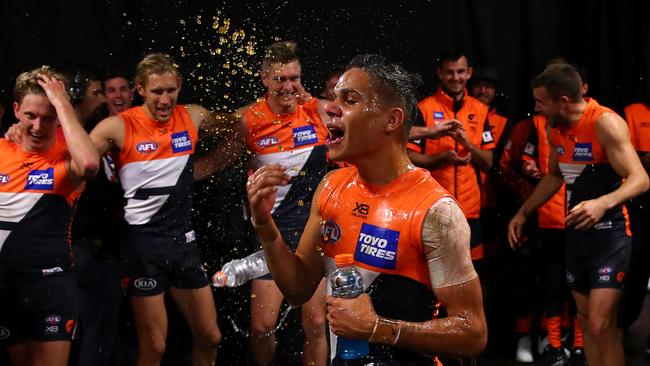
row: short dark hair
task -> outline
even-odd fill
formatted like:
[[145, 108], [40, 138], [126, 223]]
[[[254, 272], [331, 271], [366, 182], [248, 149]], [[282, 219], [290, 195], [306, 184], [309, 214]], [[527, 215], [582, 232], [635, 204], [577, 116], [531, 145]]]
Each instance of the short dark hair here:
[[386, 101], [397, 104], [404, 112], [404, 126], [405, 136], [407, 136], [417, 111], [418, 93], [417, 89], [422, 85], [422, 80], [420, 76], [416, 74], [410, 73], [399, 65], [394, 63], [389, 63], [383, 56], [371, 54], [360, 55], [351, 60], [346, 69], [358, 68], [366, 72], [370, 77], [371, 83], [375, 83], [374, 88], [381, 97]]
[[461, 47], [452, 47], [445, 50], [440, 54], [438, 62], [438, 68], [442, 68], [445, 62], [453, 62], [459, 60], [461, 57], [465, 57], [467, 61], [468, 67], [470, 66], [470, 58], [467, 51]]
[[327, 72], [325, 77], [324, 80], [327, 81], [332, 78], [335, 77], [340, 77], [346, 70], [346, 66], [336, 64], [332, 69]]
[[272, 63], [277, 63], [286, 64], [295, 61], [299, 61], [299, 51], [296, 42], [290, 41], [281, 41], [273, 43], [266, 48], [264, 52], [262, 64], [262, 71], [267, 71]]
[[541, 87], [545, 87], [551, 97], [555, 100], [559, 99], [562, 96], [566, 96], [572, 101], [578, 101], [581, 97], [582, 81], [578, 73], [573, 66], [565, 63], [558, 63], [547, 66], [545, 70], [534, 78], [531, 82], [531, 86], [533, 89]]
[[585, 68], [577, 64], [573, 63], [574, 64], [571, 64], [579, 75], [583, 84], [588, 84], [588, 78], [589, 80], [588, 72]]
[[124, 68], [118, 67], [112, 67], [108, 69], [107, 69], [105, 73], [104, 74], [103, 81], [120, 77], [126, 79], [130, 84], [133, 80], [133, 73], [128, 71]]

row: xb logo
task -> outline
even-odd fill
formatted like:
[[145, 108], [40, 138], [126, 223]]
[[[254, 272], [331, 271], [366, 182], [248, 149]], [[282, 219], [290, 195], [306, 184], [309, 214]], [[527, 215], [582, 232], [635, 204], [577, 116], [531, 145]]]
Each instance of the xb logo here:
[[368, 215], [369, 211], [369, 205], [361, 203], [355, 202], [356, 207], [353, 209], [352, 213], [355, 214], [364, 215], [362, 216]]

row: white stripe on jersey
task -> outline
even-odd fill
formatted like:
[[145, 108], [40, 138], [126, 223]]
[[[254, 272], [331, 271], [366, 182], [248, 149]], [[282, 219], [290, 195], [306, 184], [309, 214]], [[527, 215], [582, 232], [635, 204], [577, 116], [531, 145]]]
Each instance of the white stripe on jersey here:
[[[43, 195], [43, 193], [30, 193], [22, 192], [18, 193], [0, 192], [0, 221], [16, 223], [20, 222], [39, 200]], [[6, 239], [11, 232], [12, 231], [0, 230], [0, 249], [1, 249]]]
[[0, 230], [0, 253], [7, 238], [11, 233], [11, 231], [5, 230]]
[[30, 193], [22, 192], [18, 193], [0, 192], [0, 221], [13, 222], [17, 223], [24, 218], [26, 214], [30, 211], [43, 195], [43, 193]]
[[578, 176], [579, 177], [586, 166], [585, 164], [577, 164], [563, 163], [559, 163], [559, 167], [561, 172], [564, 177], [566, 184], [573, 184]]
[[[311, 155], [314, 146], [293, 150], [267, 154], [259, 154], [254, 157], [251, 163], [256, 171], [258, 169], [264, 165], [277, 164], [284, 166], [287, 169], [286, 174], [293, 178], [298, 175]], [[276, 193], [276, 199], [272, 211], [273, 214], [277, 208], [281, 203], [291, 188], [292, 184], [278, 187], [278, 191]]]
[[127, 203], [125, 207], [125, 220], [132, 225], [139, 225], [148, 223], [168, 199], [169, 195], [165, 195], [151, 196], [146, 199], [132, 199], [136, 191], [143, 188], [156, 188], [176, 186], [179, 178], [186, 166], [190, 155], [182, 155], [169, 158], [146, 161], [138, 161], [129, 163], [123, 166], [119, 172], [120, 181], [125, 192], [123, 197], [127, 198]]

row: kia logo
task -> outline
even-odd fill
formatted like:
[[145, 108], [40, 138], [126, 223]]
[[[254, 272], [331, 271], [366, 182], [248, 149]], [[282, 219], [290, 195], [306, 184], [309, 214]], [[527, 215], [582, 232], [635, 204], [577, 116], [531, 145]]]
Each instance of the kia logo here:
[[134, 281], [134, 285], [137, 289], [144, 290], [150, 290], [156, 287], [157, 283], [155, 279], [149, 278], [139, 278]]

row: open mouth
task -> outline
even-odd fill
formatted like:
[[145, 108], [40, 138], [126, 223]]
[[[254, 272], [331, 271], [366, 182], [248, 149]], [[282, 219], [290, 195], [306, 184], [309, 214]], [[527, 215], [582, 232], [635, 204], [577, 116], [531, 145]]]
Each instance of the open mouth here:
[[30, 131], [28, 134], [34, 139], [38, 141], [45, 137], [45, 134], [33, 132], [34, 131]]
[[160, 107], [156, 108], [158, 112], [159, 115], [165, 117], [171, 114], [171, 110], [172, 110], [171, 106], [167, 107]]
[[329, 134], [328, 137], [328, 144], [331, 145], [337, 144], [341, 142], [344, 136], [344, 131], [340, 128], [339, 127], [332, 124], [328, 124], [327, 126]]
[[117, 101], [113, 101], [112, 104], [115, 110], [121, 111], [127, 108], [126, 104], [125, 102], [120, 100], [115, 100]]

